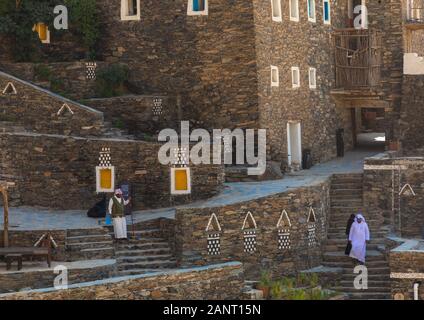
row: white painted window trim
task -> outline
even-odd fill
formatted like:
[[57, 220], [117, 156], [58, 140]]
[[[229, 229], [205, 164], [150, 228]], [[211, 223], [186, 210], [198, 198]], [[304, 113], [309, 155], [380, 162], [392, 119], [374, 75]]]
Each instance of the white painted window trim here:
[[194, 11], [193, 8], [193, 0], [188, 0], [187, 13], [187, 15], [192, 16], [204, 15], [208, 15], [208, 4], [209, 0], [205, 0], [205, 9], [202, 11]]
[[[299, 88], [301, 83], [300, 78], [300, 71], [299, 67], [292, 67], [291, 70], [292, 86], [292, 88]], [[298, 82], [297, 85], [294, 81], [294, 75], [295, 71], [297, 73], [298, 77], [297, 76], [298, 80]]]
[[[323, 0], [323, 20], [324, 24], [329, 25], [331, 25], [331, 4], [330, 0]], [[328, 14], [328, 18], [330, 19], [326, 20], [325, 19], [325, 5], [326, 1], [328, 4], [329, 11]]]
[[[314, 0], [307, 0], [307, 7], [308, 21], [311, 22], [316, 23], [316, 1]], [[313, 9], [314, 17], [311, 17], [310, 14], [309, 7], [311, 2], [312, 4], [313, 2]]]
[[[105, 192], [106, 193], [110, 192], [114, 192], [115, 188], [115, 167], [113, 166], [109, 166], [105, 167], [101, 166], [96, 166], [96, 192], [99, 193]], [[111, 188], [109, 189], [101, 188], [100, 181], [100, 171], [103, 169], [111, 169], [111, 177], [112, 181], [111, 182]]]
[[282, 13], [281, 0], [277, 0], [278, 2], [279, 15], [277, 16], [274, 15], [274, 10], [275, 10], [274, 6], [274, 2], [273, 0], [269, 0], [271, 1], [272, 15], [272, 20], [276, 22], [282, 22]]
[[[180, 195], [191, 194], [191, 173], [190, 168], [186, 167], [172, 167], [171, 170], [171, 195]], [[187, 177], [187, 190], [176, 190], [175, 185], [175, 171], [177, 170], [182, 170], [186, 171]]]
[[289, 9], [290, 21], [298, 22], [300, 21], [299, 4], [299, 0], [295, 0], [296, 2], [296, 17], [293, 17], [292, 14], [292, 7], [291, 9], [292, 4], [292, 0], [289, 0]]
[[[277, 66], [275, 66], [271, 65], [271, 87], [279, 87], [279, 70]], [[274, 81], [273, 76], [273, 71], [276, 71], [277, 75], [277, 81]]]
[[141, 18], [140, 14], [141, 10], [141, 7], [140, 0], [134, 0], [137, 1], [137, 14], [132, 16], [128, 15], [128, 0], [121, 0], [121, 21], [129, 21], [140, 20]]
[[[40, 38], [41, 43], [46, 44], [50, 44], [51, 40], [50, 35], [50, 31], [48, 27], [48, 25], [46, 25], [46, 38], [47, 36], [46, 40], [41, 40]], [[32, 30], [38, 34], [37, 28], [37, 24], [39, 23], [36, 23], [33, 28]]]
[[[317, 83], [316, 68], [311, 68], [313, 67], [309, 68], [309, 88], [312, 89], [316, 89], [317, 87]], [[311, 76], [312, 75], [314, 76]]]

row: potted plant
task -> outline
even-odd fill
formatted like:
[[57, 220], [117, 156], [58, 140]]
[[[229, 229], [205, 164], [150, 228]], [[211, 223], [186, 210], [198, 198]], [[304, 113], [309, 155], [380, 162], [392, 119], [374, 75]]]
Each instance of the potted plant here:
[[264, 271], [264, 272], [261, 273], [261, 277], [259, 282], [257, 285], [257, 289], [262, 291], [264, 299], [268, 299], [270, 295], [271, 284], [272, 282], [270, 273]]

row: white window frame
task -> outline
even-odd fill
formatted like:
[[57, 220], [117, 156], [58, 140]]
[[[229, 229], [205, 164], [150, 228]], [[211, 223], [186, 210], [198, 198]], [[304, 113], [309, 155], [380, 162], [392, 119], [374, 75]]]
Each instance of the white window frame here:
[[275, 11], [274, 0], [270, 0], [271, 1], [272, 15], [272, 20], [276, 22], [282, 22], [282, 13], [281, 0], [275, 0], [278, 2], [277, 6], [278, 4], [279, 15], [277, 16], [274, 15]]
[[[45, 24], [46, 26], [46, 40], [41, 40], [40, 38], [38, 39], [42, 42], [40, 43], [46, 44], [50, 44], [51, 40], [50, 35], [50, 31], [48, 27], [49, 26]], [[38, 34], [37, 27], [37, 25], [40, 23], [36, 23], [33, 28], [32, 30]]]
[[[299, 67], [292, 67], [291, 70], [292, 86], [292, 88], [299, 88], [301, 85], [300, 75], [300, 71]], [[294, 80], [294, 75], [295, 71], [297, 73], [298, 83], [296, 84]]]
[[300, 21], [299, 4], [299, 0], [293, 0], [294, 1], [296, 2], [296, 17], [293, 17], [292, 14], [292, 0], [290, 0], [289, 1], [289, 9], [290, 21], [298, 22]]
[[[277, 66], [275, 66], [271, 65], [271, 87], [279, 87], [279, 70]], [[274, 81], [273, 77], [273, 73], [274, 71], [276, 72], [277, 80], [278, 81]]]
[[140, 20], [141, 18], [140, 14], [141, 10], [141, 7], [140, 0], [133, 0], [137, 2], [137, 14], [135, 15], [128, 15], [128, 0], [121, 0], [121, 20], [124, 21], [129, 21]]
[[[99, 193], [103, 193], [101, 192], [107, 193], [114, 192], [115, 188], [115, 167], [113, 166], [101, 167], [103, 166], [96, 166], [96, 192]], [[112, 178], [111, 184], [111, 188], [109, 189], [101, 188], [100, 181], [100, 171], [103, 169], [110, 169], [111, 171], [111, 180]]]
[[312, 89], [316, 89], [317, 87], [317, 83], [316, 68], [309, 67], [309, 88]]
[[[307, 0], [307, 7], [308, 21], [316, 23], [316, 1], [314, 0]], [[313, 17], [310, 16], [310, 12], [309, 8], [312, 3], [313, 5]]]
[[[171, 170], [171, 195], [182, 195], [191, 194], [191, 171], [189, 167], [172, 167]], [[176, 190], [175, 185], [175, 171], [177, 171], [178, 170], [182, 170], [186, 171], [187, 177], [187, 190]]]
[[205, 9], [202, 11], [194, 11], [193, 8], [193, 0], [188, 0], [187, 13], [187, 15], [191, 16], [208, 15], [208, 4], [209, 0], [205, 0]]
[[[331, 25], [331, 4], [330, 0], [323, 0], [323, 20], [324, 24], [329, 25]], [[328, 4], [328, 8], [329, 12], [328, 13], [328, 18], [330, 19], [326, 20], [325, 19], [325, 5], [326, 1]]]

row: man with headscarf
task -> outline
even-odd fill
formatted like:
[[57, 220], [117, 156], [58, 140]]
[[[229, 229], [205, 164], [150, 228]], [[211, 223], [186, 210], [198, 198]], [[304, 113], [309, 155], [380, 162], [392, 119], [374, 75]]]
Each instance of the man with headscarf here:
[[114, 229], [115, 240], [127, 239], [127, 225], [125, 215], [125, 207], [130, 201], [130, 197], [128, 200], [124, 200], [123, 193], [121, 189], [115, 189], [115, 195], [110, 199], [108, 209], [109, 214], [112, 216]]
[[360, 264], [364, 264], [366, 255], [366, 244], [370, 239], [370, 234], [369, 229], [364, 217], [361, 213], [358, 213], [355, 218], [355, 220], [352, 225], [350, 231], [349, 236], [349, 240], [352, 245], [352, 248], [350, 252], [350, 257], [358, 260]]

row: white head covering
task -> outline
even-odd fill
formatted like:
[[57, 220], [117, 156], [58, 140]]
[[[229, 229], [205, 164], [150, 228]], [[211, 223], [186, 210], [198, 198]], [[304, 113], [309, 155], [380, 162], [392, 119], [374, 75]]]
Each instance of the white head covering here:
[[115, 195], [122, 195], [123, 193], [121, 189], [119, 188], [115, 190]]
[[366, 221], [364, 217], [361, 213], [358, 213], [355, 218], [355, 221], [359, 220], [357, 219], [362, 219], [363, 222], [366, 223]]

